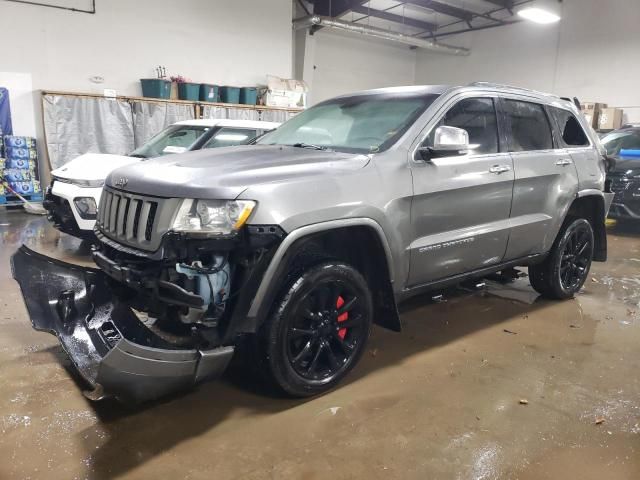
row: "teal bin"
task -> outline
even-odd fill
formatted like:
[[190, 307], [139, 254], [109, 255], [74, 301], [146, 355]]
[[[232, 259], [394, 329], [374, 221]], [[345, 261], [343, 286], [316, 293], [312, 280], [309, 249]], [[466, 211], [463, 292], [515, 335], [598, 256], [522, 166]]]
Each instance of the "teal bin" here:
[[244, 87], [240, 89], [240, 104], [255, 105], [257, 104], [257, 89], [253, 87]]
[[167, 80], [161, 79], [141, 79], [142, 92], [144, 97], [151, 98], [170, 99], [171, 91], [171, 82]]
[[240, 103], [240, 87], [221, 86], [219, 90], [220, 90], [220, 94], [221, 102], [225, 103], [236, 104]]
[[198, 101], [200, 93], [200, 83], [192, 83], [186, 82], [184, 83], [178, 83], [178, 98], [181, 100]]
[[218, 91], [218, 86], [209, 84], [201, 84], [200, 89], [199, 101], [212, 102], [219, 102]]

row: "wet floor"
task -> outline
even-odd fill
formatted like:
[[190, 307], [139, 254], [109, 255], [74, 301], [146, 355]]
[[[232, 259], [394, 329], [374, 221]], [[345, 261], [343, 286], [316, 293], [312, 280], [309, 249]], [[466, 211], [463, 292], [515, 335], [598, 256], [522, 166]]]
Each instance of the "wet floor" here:
[[55, 338], [31, 329], [17, 284], [10, 278], [9, 257], [21, 243], [62, 259], [87, 262], [88, 247], [50, 228], [42, 217], [0, 212], [0, 479], [109, 479], [113, 478], [258, 479], [391, 478], [414, 479], [640, 479], [640, 227], [610, 228], [610, 262], [596, 265], [582, 295], [566, 303], [535, 300], [524, 278], [507, 288], [476, 292], [449, 291], [441, 304], [418, 298], [402, 308], [405, 330], [400, 335], [375, 328], [367, 354], [342, 387], [322, 397], [304, 401], [276, 398], [231, 375], [182, 395], [132, 410], [113, 403], [90, 403], [81, 395], [80, 386]]

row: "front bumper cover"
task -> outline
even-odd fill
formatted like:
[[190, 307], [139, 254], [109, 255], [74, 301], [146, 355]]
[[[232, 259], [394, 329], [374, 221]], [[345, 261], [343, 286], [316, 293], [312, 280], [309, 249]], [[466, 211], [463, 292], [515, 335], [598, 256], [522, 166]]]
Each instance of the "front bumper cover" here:
[[87, 398], [96, 399], [112, 396], [124, 401], [141, 402], [157, 398], [176, 391], [186, 389], [204, 380], [219, 376], [226, 368], [234, 352], [234, 346], [223, 346], [207, 350], [179, 347], [166, 341], [141, 322], [129, 306], [119, 301], [109, 285], [108, 277], [99, 270], [70, 264], [44, 256], [22, 246], [11, 259], [13, 277], [20, 285], [28, 312], [34, 329], [51, 333], [57, 336], [63, 348], [80, 374], [91, 385], [92, 391], [86, 392]]

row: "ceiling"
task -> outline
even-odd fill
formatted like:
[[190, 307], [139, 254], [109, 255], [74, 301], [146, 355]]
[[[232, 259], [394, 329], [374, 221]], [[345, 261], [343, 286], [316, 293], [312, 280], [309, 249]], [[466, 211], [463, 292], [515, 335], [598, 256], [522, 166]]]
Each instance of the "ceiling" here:
[[371, 26], [418, 37], [435, 39], [461, 33], [498, 27], [515, 23], [520, 21], [514, 14], [513, 9], [532, 0], [411, 0], [407, 1], [389, 0], [311, 0], [314, 14], [335, 18], [349, 22]]

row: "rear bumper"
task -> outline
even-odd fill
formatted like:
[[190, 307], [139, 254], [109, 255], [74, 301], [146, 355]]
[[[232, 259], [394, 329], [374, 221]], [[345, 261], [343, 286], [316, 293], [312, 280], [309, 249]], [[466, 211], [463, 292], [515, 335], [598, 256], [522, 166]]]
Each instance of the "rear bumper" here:
[[195, 347], [183, 348], [170, 343], [159, 336], [147, 325], [143, 324], [128, 306], [118, 301], [109, 284], [108, 277], [98, 270], [65, 263], [36, 253], [23, 246], [13, 256], [11, 261], [13, 277], [20, 285], [30, 318], [34, 329], [51, 333], [57, 336], [63, 348], [82, 377], [88, 382], [93, 390], [86, 395], [93, 400], [113, 396], [125, 401], [138, 402], [154, 399], [170, 393], [188, 388], [204, 380], [219, 376], [226, 368], [234, 352], [233, 345], [204, 350]]
[[613, 203], [609, 212], [609, 218], [616, 219], [627, 219], [640, 220], [640, 207], [636, 207], [636, 211], [632, 210], [628, 204], [622, 203]]

